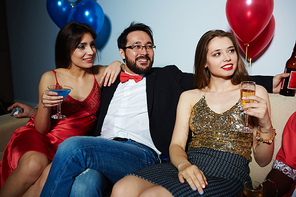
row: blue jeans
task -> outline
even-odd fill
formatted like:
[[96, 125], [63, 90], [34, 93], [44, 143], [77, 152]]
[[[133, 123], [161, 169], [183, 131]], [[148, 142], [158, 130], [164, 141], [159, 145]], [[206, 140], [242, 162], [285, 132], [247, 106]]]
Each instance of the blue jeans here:
[[71, 189], [70, 197], [81, 197], [85, 196], [94, 197], [102, 197], [105, 190], [109, 187], [110, 191], [108, 189], [108, 192], [110, 192], [113, 185], [110, 181], [108, 181], [106, 177], [98, 171], [93, 169], [87, 169], [76, 177]]
[[[115, 183], [126, 175], [144, 167], [154, 164], [160, 163], [160, 159], [156, 153], [148, 147], [139, 143], [130, 140], [126, 141], [116, 141], [105, 139], [98, 137], [84, 137], [78, 136], [69, 138], [59, 145], [57, 152], [53, 160], [52, 166], [41, 194], [44, 197], [69, 196], [71, 191], [72, 184], [74, 183], [76, 177], [87, 169], [89, 168], [97, 170], [113, 183]], [[83, 195], [87, 197], [87, 194]]]

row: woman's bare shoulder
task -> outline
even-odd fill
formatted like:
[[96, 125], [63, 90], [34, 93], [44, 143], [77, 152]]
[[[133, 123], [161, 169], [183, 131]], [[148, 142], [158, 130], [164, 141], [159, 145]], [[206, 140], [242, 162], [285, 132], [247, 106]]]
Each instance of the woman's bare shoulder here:
[[182, 95], [189, 96], [189, 97], [194, 96], [200, 96], [204, 95], [204, 90], [198, 89], [191, 89], [193, 90], [188, 90], [183, 92]]
[[268, 91], [262, 86], [257, 84], [256, 87], [256, 95], [262, 96], [265, 95], [265, 96], [268, 95]]
[[50, 71], [46, 71], [46, 72], [42, 74], [41, 79], [48, 80], [50, 80], [54, 78], [54, 73], [51, 69]]
[[192, 105], [193, 105], [198, 101], [199, 101], [204, 94], [204, 91], [199, 89], [191, 89], [193, 90], [189, 90], [182, 93], [180, 99], [181, 97], [183, 101], [184, 100]]

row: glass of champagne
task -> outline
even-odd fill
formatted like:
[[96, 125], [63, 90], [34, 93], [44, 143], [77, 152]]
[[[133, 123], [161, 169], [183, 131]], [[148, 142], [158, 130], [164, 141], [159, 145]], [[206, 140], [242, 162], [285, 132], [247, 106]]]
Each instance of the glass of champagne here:
[[262, 197], [263, 195], [263, 185], [260, 183], [256, 181], [247, 181], [244, 183], [244, 187], [243, 196], [246, 197]]
[[[253, 100], [242, 100], [243, 96], [244, 97], [255, 95], [255, 91], [256, 83], [253, 81], [242, 81], [240, 85], [241, 99], [241, 105], [243, 106], [248, 103], [253, 102]], [[250, 133], [249, 123], [248, 118], [249, 120], [249, 115], [244, 114], [245, 124], [243, 129], [243, 132], [248, 133]]]
[[[63, 99], [65, 99], [65, 97], [69, 94], [72, 89], [72, 87], [64, 85], [50, 85], [49, 87], [48, 85], [48, 89], [51, 91], [59, 93], [58, 94], [58, 96], [63, 96]], [[57, 109], [57, 113], [52, 115], [51, 118], [56, 119], [64, 119], [67, 117], [61, 113], [61, 106], [62, 102], [58, 104]]]

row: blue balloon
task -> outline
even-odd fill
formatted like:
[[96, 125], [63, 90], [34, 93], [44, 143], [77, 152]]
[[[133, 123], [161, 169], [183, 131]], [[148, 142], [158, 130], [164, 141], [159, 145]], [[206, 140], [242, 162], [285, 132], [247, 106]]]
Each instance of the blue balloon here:
[[51, 18], [56, 25], [60, 28], [61, 28], [66, 24], [72, 21], [73, 10], [75, 9], [75, 4], [71, 3], [67, 0], [47, 0], [47, 5], [46, 3], [48, 13]]
[[96, 46], [98, 50], [102, 50], [105, 46], [110, 37], [111, 31], [111, 23], [109, 18], [105, 15], [104, 20], [104, 21], [103, 25], [101, 29], [97, 35], [97, 37], [95, 41]]
[[98, 34], [103, 25], [104, 21], [104, 14], [103, 10], [99, 4], [96, 1], [92, 0], [83, 0], [77, 4], [73, 17], [74, 21], [79, 21], [77, 22], [85, 23], [89, 24], [94, 30], [97, 34]]

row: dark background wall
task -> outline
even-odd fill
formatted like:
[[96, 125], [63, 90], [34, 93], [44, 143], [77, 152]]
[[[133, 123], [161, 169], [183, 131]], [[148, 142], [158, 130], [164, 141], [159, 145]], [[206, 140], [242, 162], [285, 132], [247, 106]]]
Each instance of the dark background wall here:
[[9, 50], [8, 36], [7, 23], [5, 5], [5, 1], [0, 1], [0, 54], [0, 85], [1, 89], [0, 94], [0, 115], [5, 113], [8, 106], [9, 105], [14, 102], [13, 94], [12, 77], [11, 72], [11, 68]]

